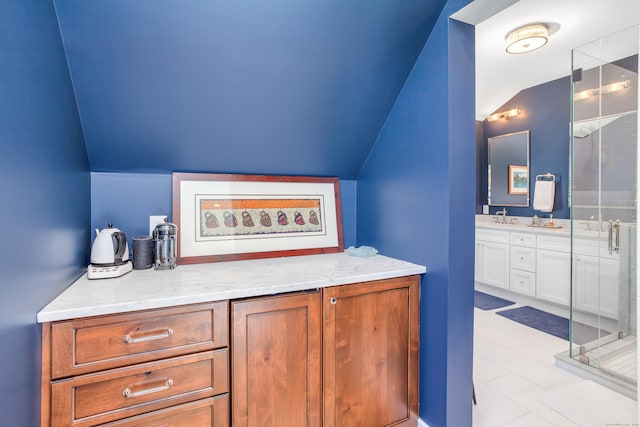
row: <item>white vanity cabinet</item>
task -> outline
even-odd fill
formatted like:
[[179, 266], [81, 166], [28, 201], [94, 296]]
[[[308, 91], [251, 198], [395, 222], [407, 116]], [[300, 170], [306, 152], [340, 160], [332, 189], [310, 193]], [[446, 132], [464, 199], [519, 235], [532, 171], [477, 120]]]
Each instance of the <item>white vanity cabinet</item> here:
[[538, 236], [538, 244], [536, 253], [537, 261], [536, 296], [541, 299], [566, 306], [570, 306], [571, 284], [571, 243], [569, 235], [561, 236], [542, 234]]
[[476, 229], [475, 277], [475, 281], [504, 289], [509, 289], [509, 258], [510, 254], [509, 245], [509, 231], [482, 229]]
[[536, 288], [536, 235], [532, 233], [510, 232], [510, 271], [509, 290], [531, 296], [535, 296]]
[[606, 239], [602, 238], [586, 239], [578, 238], [574, 239], [574, 281], [575, 285], [574, 304], [576, 309], [601, 315], [613, 319], [618, 319], [620, 268], [619, 254], [614, 252], [609, 254]]
[[567, 308], [573, 303], [575, 309], [586, 313], [597, 314], [613, 319], [618, 319], [618, 312], [622, 266], [619, 253], [609, 253], [606, 233], [588, 232], [578, 232], [573, 239], [573, 260], [571, 235], [567, 231], [540, 230], [529, 227], [518, 227], [489, 225], [476, 227], [476, 262], [475, 279], [478, 284], [488, 285]]

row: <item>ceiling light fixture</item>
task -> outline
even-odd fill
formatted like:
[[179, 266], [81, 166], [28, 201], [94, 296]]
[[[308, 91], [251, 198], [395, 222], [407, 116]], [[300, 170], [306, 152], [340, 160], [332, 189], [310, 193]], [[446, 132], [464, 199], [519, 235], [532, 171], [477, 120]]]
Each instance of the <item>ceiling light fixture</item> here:
[[491, 122], [494, 121], [501, 119], [506, 119], [508, 120], [512, 118], [517, 116], [522, 113], [522, 109], [517, 108], [497, 113], [491, 115], [487, 117], [487, 121]]
[[515, 54], [527, 53], [542, 47], [548, 42], [549, 34], [549, 30], [547, 26], [543, 24], [530, 24], [517, 28], [509, 33], [506, 39], [506, 50], [508, 53]]

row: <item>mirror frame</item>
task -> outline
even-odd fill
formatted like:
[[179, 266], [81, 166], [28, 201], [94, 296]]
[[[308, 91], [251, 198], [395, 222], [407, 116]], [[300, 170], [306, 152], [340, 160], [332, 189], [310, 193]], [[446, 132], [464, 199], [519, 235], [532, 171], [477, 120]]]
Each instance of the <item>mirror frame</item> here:
[[[489, 206], [505, 206], [528, 207], [530, 204], [530, 190], [531, 186], [530, 165], [530, 130], [521, 131], [487, 138], [487, 164], [488, 184], [487, 201]], [[527, 184], [526, 193], [516, 194], [509, 192], [509, 181], [515, 177], [509, 177], [509, 172], [515, 166], [526, 166], [527, 180]], [[526, 165], [521, 164], [526, 157]], [[524, 147], [525, 153], [521, 152]]]

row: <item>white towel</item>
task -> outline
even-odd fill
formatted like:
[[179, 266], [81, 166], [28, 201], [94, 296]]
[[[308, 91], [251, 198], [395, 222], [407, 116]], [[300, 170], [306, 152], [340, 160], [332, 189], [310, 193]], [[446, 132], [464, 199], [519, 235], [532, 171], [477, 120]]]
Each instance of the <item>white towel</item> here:
[[552, 212], [554, 207], [555, 187], [555, 181], [546, 181], [540, 180], [535, 182], [533, 209], [538, 210], [544, 212]]

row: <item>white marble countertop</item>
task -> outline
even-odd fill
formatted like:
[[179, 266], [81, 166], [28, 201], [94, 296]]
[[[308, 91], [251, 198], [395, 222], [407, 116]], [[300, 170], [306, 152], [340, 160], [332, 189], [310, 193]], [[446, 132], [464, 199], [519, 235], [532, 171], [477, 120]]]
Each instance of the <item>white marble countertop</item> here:
[[367, 258], [360, 258], [343, 253], [327, 254], [187, 265], [179, 265], [173, 270], [135, 270], [119, 278], [95, 280], [90, 280], [84, 275], [70, 286], [37, 314], [37, 319], [40, 323], [84, 317], [196, 303], [273, 294], [405, 276], [426, 273], [426, 267], [380, 255]]

